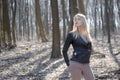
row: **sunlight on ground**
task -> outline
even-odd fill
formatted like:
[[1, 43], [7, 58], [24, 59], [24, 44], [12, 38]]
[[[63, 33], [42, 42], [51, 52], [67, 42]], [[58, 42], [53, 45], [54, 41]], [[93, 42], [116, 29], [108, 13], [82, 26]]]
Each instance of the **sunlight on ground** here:
[[[70, 80], [70, 75], [67, 67], [65, 63], [63, 58], [54, 59], [50, 59], [51, 47], [51, 42], [45, 43], [28, 43], [27, 41], [27, 43], [19, 45], [16, 49], [10, 51], [6, 51], [0, 54], [0, 80]], [[111, 56], [108, 48], [107, 46], [109, 45], [101, 45], [101, 43], [97, 44], [95, 44], [93, 45], [97, 47], [94, 47], [95, 52], [92, 54], [91, 58], [91, 62], [90, 64], [96, 77], [96, 80], [107, 80], [113, 78], [112, 80], [118, 80], [120, 77], [118, 77], [119, 73], [119, 67], [112, 57]], [[70, 47], [69, 52], [67, 52], [71, 54], [73, 52], [72, 47]], [[117, 50], [113, 50], [116, 51], [117, 53]]]

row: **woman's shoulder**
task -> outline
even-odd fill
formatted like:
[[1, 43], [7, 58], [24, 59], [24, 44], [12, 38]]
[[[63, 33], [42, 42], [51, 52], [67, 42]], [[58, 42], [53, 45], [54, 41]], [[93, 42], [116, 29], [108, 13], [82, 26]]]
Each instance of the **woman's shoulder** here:
[[73, 32], [71, 31], [67, 33], [67, 37], [68, 36], [72, 37], [73, 36]]
[[67, 37], [71, 37], [72, 39], [73, 35], [73, 32], [71, 30], [69, 33], [68, 31]]
[[73, 35], [73, 33], [75, 32], [72, 31], [68, 32], [68, 35]]

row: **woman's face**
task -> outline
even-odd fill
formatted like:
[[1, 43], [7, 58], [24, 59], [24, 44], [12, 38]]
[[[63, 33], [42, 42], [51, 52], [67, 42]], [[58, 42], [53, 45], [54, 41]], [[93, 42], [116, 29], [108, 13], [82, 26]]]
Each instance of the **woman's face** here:
[[80, 26], [82, 24], [81, 20], [79, 16], [76, 16], [74, 20], [75, 27], [76, 26]]

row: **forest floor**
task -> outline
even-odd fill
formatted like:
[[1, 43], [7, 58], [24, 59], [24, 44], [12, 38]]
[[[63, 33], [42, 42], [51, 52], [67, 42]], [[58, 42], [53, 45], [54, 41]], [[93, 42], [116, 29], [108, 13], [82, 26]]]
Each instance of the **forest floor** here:
[[[40, 42], [18, 42], [17, 45], [18, 45], [16, 48], [9, 51], [4, 51], [1, 53], [0, 54], [0, 80], [70, 80], [71, 78], [71, 76], [65, 63], [63, 57], [62, 58], [50, 59], [51, 52], [52, 46], [51, 48], [52, 44], [51, 42], [42, 43]], [[94, 50], [94, 51], [91, 57], [91, 61], [90, 65], [96, 78], [96, 80], [120, 80], [120, 42], [118, 39], [116, 43], [115, 41], [110, 45], [105, 42], [99, 41], [94, 41], [94, 46], [93, 44]], [[68, 53], [72, 53], [72, 47], [70, 47]], [[62, 49], [62, 46], [61, 47]]]

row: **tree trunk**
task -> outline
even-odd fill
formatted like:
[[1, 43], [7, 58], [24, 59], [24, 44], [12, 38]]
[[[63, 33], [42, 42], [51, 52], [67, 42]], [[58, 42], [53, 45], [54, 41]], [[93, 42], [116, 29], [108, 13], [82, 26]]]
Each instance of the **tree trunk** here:
[[0, 51], [1, 53], [1, 49], [2, 45], [1, 46], [2, 42], [2, 31], [3, 33], [2, 28], [2, 0], [0, 0]]
[[48, 8], [49, 10], [48, 5], [48, 0], [46, 0], [45, 3], [45, 10], [44, 14], [45, 16], [44, 20], [45, 26], [44, 24], [45, 28], [45, 29], [47, 36], [49, 36], [49, 32], [48, 21]]
[[44, 29], [43, 26], [41, 18], [41, 14], [40, 9], [39, 0], [35, 0], [35, 4], [36, 12], [36, 21], [39, 28], [39, 33], [41, 37], [42, 41], [43, 42], [44, 42], [48, 41], [46, 37], [46, 34]]
[[120, 0], [117, 0], [117, 4], [118, 10], [119, 20], [120, 18]]
[[109, 12], [110, 16], [110, 30], [112, 30], [111, 33], [115, 32], [116, 27], [115, 23], [115, 19], [114, 8], [114, 2], [115, 1], [111, 0], [109, 2], [110, 14]]
[[[16, 32], [18, 36], [17, 37], [18, 40], [22, 40], [20, 39], [23, 35], [22, 26], [22, 14], [23, 16], [22, 11], [23, 11], [22, 8], [23, 7], [22, 4], [23, 0], [19, 0], [18, 4], [19, 6], [19, 27], [18, 32]], [[21, 6], [21, 7], [20, 8], [20, 6]]]
[[[4, 12], [3, 17], [3, 24], [4, 30], [5, 32], [3, 33], [7, 35], [6, 38], [7, 36], [7, 41], [8, 47], [11, 46], [11, 42], [12, 44], [11, 40], [12, 42], [11, 37], [10, 26], [10, 22], [8, 8], [8, 3], [7, 5], [8, 1], [7, 0], [3, 0], [3, 14]], [[6, 33], [7, 33], [8, 34], [6, 34]]]
[[58, 4], [57, 0], [51, 0], [52, 16], [52, 20], [53, 19], [52, 23], [53, 27], [53, 33], [52, 46], [52, 51], [51, 58], [56, 58], [61, 57], [60, 43], [60, 34], [59, 25], [59, 21], [58, 8]]
[[65, 6], [65, 2], [66, 1], [62, 0], [62, 6], [63, 18], [63, 41], [65, 41], [66, 31], [65, 19], [66, 13]]
[[1, 15], [0, 14], [1, 18], [1, 36], [0, 34], [1, 38], [1, 47], [6, 47], [7, 46], [6, 43], [6, 37], [5, 39], [6, 36], [5, 31], [5, 27], [3, 25], [3, 1], [1, 0], [1, 13], [0, 11]]
[[110, 13], [109, 5], [109, 1], [105, 0], [105, 18], [106, 26], [105, 26], [107, 29], [108, 41], [108, 43], [111, 43], [110, 36], [110, 24], [109, 26], [110, 17], [109, 13]]
[[81, 13], [85, 15], [86, 15], [86, 13], [84, 5], [84, 1], [82, 0], [78, 0], [78, 7], [79, 13]]
[[28, 0], [27, 0], [26, 5], [25, 11], [26, 13], [26, 22], [27, 34], [27, 40], [30, 41], [30, 32], [29, 19], [29, 9]]
[[73, 19], [74, 15], [78, 13], [77, 2], [77, 0], [69, 0], [69, 7], [70, 19], [70, 25], [68, 29], [68, 31], [71, 31], [73, 27]]
[[16, 19], [15, 21], [16, 15], [16, 11], [17, 5], [16, 4], [16, 0], [14, 0], [14, 5], [15, 3], [14, 8], [14, 10], [12, 6], [13, 13], [12, 17], [13, 15], [12, 22], [12, 33], [13, 41], [13, 45], [16, 45], [16, 38], [15, 34], [16, 26]]
[[104, 27], [105, 27], [104, 22], [103, 9], [103, 4], [102, 0], [100, 2], [101, 15], [101, 19], [102, 27], [102, 42], [104, 37], [105, 32]]
[[95, 22], [94, 26], [95, 30], [94, 28], [94, 35], [96, 40], [97, 32], [97, 0], [95, 0], [94, 5], [95, 3], [95, 7], [94, 10], [95, 8], [94, 12], [95, 10], [94, 15], [94, 24]]

